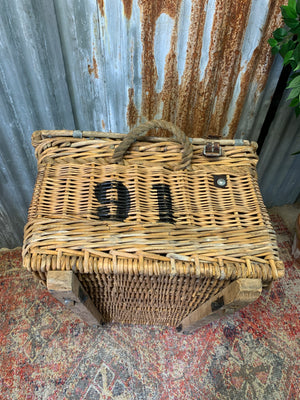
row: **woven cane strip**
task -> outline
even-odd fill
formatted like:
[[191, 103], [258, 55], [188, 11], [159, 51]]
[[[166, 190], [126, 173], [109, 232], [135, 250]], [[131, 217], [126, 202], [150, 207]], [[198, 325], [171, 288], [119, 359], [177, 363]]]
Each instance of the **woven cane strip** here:
[[122, 274], [79, 274], [79, 277], [85, 289], [91, 296], [95, 304], [107, 322], [111, 321], [125, 323], [153, 324], [175, 326], [187, 315], [194, 310], [207, 299], [228, 285], [229, 281], [216, 281], [208, 278], [182, 277], [175, 279], [165, 275], [153, 277]]
[[[103, 165], [110, 164], [114, 151], [121, 142], [120, 140], [105, 139], [93, 140], [71, 139], [67, 144], [63, 138], [48, 138], [36, 145], [36, 155], [39, 165], [46, 163], [73, 163], [84, 164], [93, 163]], [[174, 169], [178, 168], [182, 160], [182, 145], [169, 141], [163, 140], [157, 143], [139, 142], [132, 145], [130, 149], [123, 158], [124, 165], [136, 164], [163, 165], [165, 168]], [[204, 145], [192, 144], [193, 153], [191, 163], [191, 168], [196, 169], [198, 164], [218, 165], [237, 164], [239, 167], [242, 162], [245, 166], [251, 163], [255, 166], [257, 162], [257, 157], [254, 146], [250, 145], [246, 146], [236, 146], [224, 145], [222, 148], [223, 156], [215, 160], [210, 160], [203, 156], [203, 151]]]
[[[234, 225], [225, 226], [221, 224], [210, 229], [185, 226], [179, 228], [166, 226], [166, 224], [144, 225], [138, 231], [133, 224], [125, 224], [121, 227], [117, 222], [113, 225], [99, 225], [98, 221], [84, 221], [52, 219], [39, 219], [33, 224], [27, 225], [26, 232], [27, 237], [24, 243], [24, 250], [35, 249], [35, 247], [46, 248], [50, 250], [59, 248], [84, 249], [98, 250], [106, 252], [113, 250], [122, 250], [130, 253], [141, 251], [159, 254], [177, 253], [186, 256], [192, 256], [196, 254], [200, 257], [216, 257], [216, 248], [220, 257], [224, 256], [237, 258], [245, 256], [250, 256], [259, 258], [277, 255], [273, 253], [273, 245], [269, 242], [272, 238], [268, 229], [252, 227], [246, 227], [239, 233]], [[234, 218], [230, 223], [234, 224]]]
[[257, 189], [253, 182], [251, 169], [242, 169], [238, 172], [225, 167], [220, 172], [228, 174], [226, 189], [221, 189], [214, 186], [214, 172], [210, 174], [202, 170], [186, 172], [178, 171], [170, 173], [162, 168], [152, 168], [150, 171], [147, 167], [134, 165], [129, 167], [117, 166], [102, 166], [69, 164], [65, 165], [58, 164], [54, 166], [48, 165], [43, 171], [43, 180], [36, 189], [29, 215], [30, 219], [39, 217], [89, 219], [97, 219], [97, 210], [100, 205], [95, 195], [95, 186], [99, 183], [107, 181], [120, 181], [127, 187], [130, 197], [130, 208], [129, 215], [125, 222], [131, 222], [154, 223], [158, 222], [158, 201], [156, 192], [152, 188], [157, 184], [166, 184], [170, 188], [175, 218], [177, 224], [188, 224], [213, 228], [220, 225], [227, 226], [245, 227], [251, 225], [264, 225], [266, 217], [262, 215], [261, 208], [262, 204], [257, 199]]
[[[73, 235], [78, 235], [83, 246], [87, 232], [90, 236], [87, 248], [93, 248], [95, 243], [103, 242], [104, 251], [127, 249], [131, 242], [140, 244], [137, 248], [132, 247], [132, 251], [142, 250], [160, 253], [177, 251], [186, 255], [197, 254], [205, 254], [209, 257], [214, 256], [210, 251], [216, 245], [221, 256], [239, 257], [243, 254], [268, 257], [277, 256], [277, 251], [275, 235], [251, 174], [239, 176], [230, 175], [227, 189], [215, 188], [210, 177], [206, 174], [191, 172], [188, 178], [181, 172], [165, 174], [159, 169], [151, 182], [147, 182], [147, 168], [134, 166], [131, 173], [126, 175], [120, 166], [111, 166], [95, 169], [95, 166], [83, 167], [69, 165], [57, 168], [49, 167], [43, 173], [45, 186], [40, 181], [35, 193], [29, 215], [30, 219], [44, 218], [44, 230], [41, 223], [41, 233], [46, 229], [45, 235], [39, 236], [39, 242], [43, 238], [52, 240], [54, 235], [61, 243], [61, 227], [72, 236], [72, 245], [76, 245]], [[121, 179], [132, 193], [131, 210], [125, 223], [114, 222], [97, 224], [96, 211], [99, 205], [93, 194], [94, 179], [89, 176], [97, 176], [97, 179]], [[168, 236], [166, 236], [166, 225], [158, 223], [158, 206], [153, 193], [145, 189], [156, 182], [166, 182], [171, 188], [176, 224], [168, 226]], [[111, 246], [110, 237], [116, 232], [115, 245]], [[143, 199], [142, 203], [136, 208], [136, 198]], [[143, 224], [137, 230], [136, 221]], [[181, 186], [188, 190], [180, 191]], [[57, 243], [53, 243], [53, 248], [57, 247]], [[191, 195], [187, 201], [187, 193]], [[201, 251], [197, 250], [201, 244]]]
[[[233, 141], [223, 140], [217, 141], [222, 147], [222, 157], [208, 159], [202, 155], [206, 141], [202, 139], [189, 140], [181, 131], [168, 123], [155, 121], [135, 129], [130, 135], [82, 132], [82, 139], [74, 138], [72, 131], [42, 131], [34, 133], [33, 140], [39, 167], [39, 172], [25, 230], [23, 251], [24, 266], [45, 283], [48, 270], [72, 270], [77, 274], [99, 310], [107, 321], [150, 323], [174, 325], [233, 280], [243, 277], [261, 279], [266, 283], [283, 275], [283, 263], [279, 260], [276, 238], [258, 188], [255, 166], [257, 162], [256, 144], [245, 141], [242, 147]], [[175, 138], [139, 137], [154, 127], [166, 129], [172, 132]], [[226, 188], [216, 187], [215, 175], [226, 176]]]
[[[195, 255], [215, 258], [217, 248], [219, 257], [237, 257], [248, 256], [260, 259], [278, 259], [275, 236], [266, 212], [260, 212], [264, 205], [259, 202], [251, 174], [242, 177], [231, 175], [232, 185], [228, 184], [228, 189], [217, 189], [207, 174], [195, 173], [187, 178], [182, 171], [164, 176], [160, 168], [151, 184], [158, 182], [167, 182], [173, 195], [173, 205], [176, 224], [168, 224], [168, 232], [166, 236], [166, 225], [158, 223], [158, 206], [153, 195], [147, 191], [147, 168], [134, 166], [127, 180], [122, 166], [110, 166], [98, 169], [93, 166], [88, 167], [67, 165], [58, 168], [50, 167], [44, 174], [45, 185], [39, 184], [39, 193], [35, 194], [31, 210], [30, 217], [35, 219], [35, 231], [37, 228], [38, 245], [50, 247], [54, 250], [59, 247], [65, 248], [69, 246], [107, 252], [113, 250], [150, 251], [158, 254], [177, 253], [189, 256]], [[110, 177], [122, 180], [133, 194], [131, 204], [131, 210], [126, 222], [99, 223], [95, 214], [99, 205], [93, 196], [93, 187], [95, 179], [90, 179], [91, 176], [98, 179]], [[30, 239], [31, 250], [35, 247], [33, 238]], [[143, 199], [137, 207], [137, 199]], [[180, 191], [180, 186], [188, 190]], [[137, 228], [137, 222], [143, 224]], [[99, 250], [99, 242], [102, 246]]]
[[[67, 259], [70, 261], [66, 264], [66, 269], [82, 273], [113, 273], [117, 274], [128, 273], [146, 275], [152, 276], [165, 274], [173, 276], [181, 275], [186, 276], [198, 276], [213, 277], [219, 280], [243, 278], [260, 278], [265, 282], [282, 277], [284, 272], [283, 265], [281, 261], [269, 257], [265, 258], [263, 253], [261, 258], [248, 256], [242, 257], [235, 262], [230, 257], [224, 256], [212, 258], [210, 261], [198, 261], [198, 268], [195, 261], [196, 257], [190, 257], [188, 262], [182, 262], [170, 259], [166, 262], [159, 261], [155, 259], [155, 254], [150, 258], [144, 257], [142, 261], [133, 259], [134, 254], [128, 252], [128, 257], [116, 257], [115, 264], [109, 254], [105, 257], [94, 257], [93, 253], [89, 253], [89, 257], [93, 257], [93, 268], [84, 271], [84, 252], [69, 260], [69, 255], [73, 249], [61, 249], [62, 254], [59, 259], [60, 265]], [[47, 248], [36, 247], [30, 249], [31, 253], [24, 251], [24, 266], [29, 270], [35, 271], [39, 270], [40, 266], [38, 261], [40, 256], [48, 252]], [[52, 255], [45, 271], [57, 269], [58, 256]], [[219, 267], [222, 260], [223, 266]], [[216, 264], [219, 268], [216, 272]], [[88, 258], [89, 262], [92, 259]]]

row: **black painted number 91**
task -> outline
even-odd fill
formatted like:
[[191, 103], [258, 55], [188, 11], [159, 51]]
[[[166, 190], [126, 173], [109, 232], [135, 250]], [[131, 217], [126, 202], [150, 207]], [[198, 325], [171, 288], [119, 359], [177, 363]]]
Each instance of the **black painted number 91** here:
[[[95, 195], [98, 200], [103, 206], [97, 208], [97, 215], [100, 220], [123, 221], [128, 217], [131, 204], [130, 193], [124, 184], [119, 181], [116, 180], [112, 181], [107, 181], [97, 184], [95, 188]], [[171, 194], [169, 185], [165, 184], [156, 184], [152, 186], [152, 190], [156, 192], [158, 203], [158, 212], [159, 222], [170, 223], [174, 224], [173, 210]]]

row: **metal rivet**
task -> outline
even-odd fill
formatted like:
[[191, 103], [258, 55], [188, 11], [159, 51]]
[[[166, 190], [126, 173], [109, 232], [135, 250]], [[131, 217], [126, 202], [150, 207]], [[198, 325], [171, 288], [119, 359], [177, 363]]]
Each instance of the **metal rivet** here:
[[217, 183], [218, 186], [223, 187], [226, 185], [226, 180], [223, 178], [218, 178], [216, 183]]

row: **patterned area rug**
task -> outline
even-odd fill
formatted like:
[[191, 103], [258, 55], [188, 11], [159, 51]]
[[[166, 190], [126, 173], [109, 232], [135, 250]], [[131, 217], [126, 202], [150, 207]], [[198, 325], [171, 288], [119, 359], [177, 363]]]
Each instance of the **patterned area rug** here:
[[273, 224], [278, 236], [281, 258], [285, 261], [286, 277], [274, 284], [271, 292], [266, 292], [253, 304], [239, 312], [209, 325], [189, 336], [182, 336], [173, 329], [150, 327], [113, 325], [98, 329], [88, 327], [59, 303], [22, 268], [21, 253], [19, 249], [0, 253], [0, 388], [0, 399], [112, 399], [116, 400], [143, 399], [179, 400], [212, 399], [261, 399], [266, 400], [299, 399], [298, 389], [299, 348], [297, 342], [299, 331], [299, 273], [291, 257], [291, 236], [278, 215], [272, 215]]

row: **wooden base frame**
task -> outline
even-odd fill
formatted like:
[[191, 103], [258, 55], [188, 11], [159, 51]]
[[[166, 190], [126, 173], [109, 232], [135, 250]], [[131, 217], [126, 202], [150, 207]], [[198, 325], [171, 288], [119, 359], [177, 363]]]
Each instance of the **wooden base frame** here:
[[[259, 279], [238, 279], [230, 284], [219, 293], [211, 298], [186, 317], [182, 321], [176, 330], [184, 334], [188, 334], [205, 325], [228, 314], [232, 314], [239, 309], [255, 301], [261, 295], [262, 289], [262, 281]], [[53, 296], [77, 315], [89, 325], [99, 325], [104, 322], [98, 310], [76, 276], [72, 271], [49, 271], [47, 275], [47, 288]]]
[[185, 334], [189, 334], [201, 327], [228, 314], [232, 314], [239, 309], [253, 302], [261, 295], [262, 289], [262, 283], [260, 279], [239, 279], [234, 281], [219, 293], [211, 298], [182, 320], [181, 324], [177, 327], [177, 331]]
[[76, 276], [72, 271], [49, 271], [47, 274], [47, 288], [54, 297], [67, 307], [89, 325], [93, 326], [102, 324], [102, 319], [101, 315], [96, 307]]

